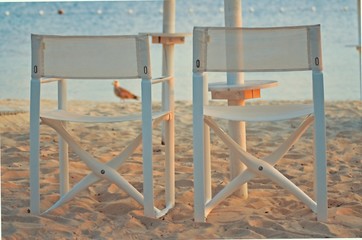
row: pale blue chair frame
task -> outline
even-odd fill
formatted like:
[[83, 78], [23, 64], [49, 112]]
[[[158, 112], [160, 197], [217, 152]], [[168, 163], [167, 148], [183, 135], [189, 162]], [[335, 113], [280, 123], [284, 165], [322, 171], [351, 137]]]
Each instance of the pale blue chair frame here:
[[[32, 214], [41, 214], [47, 213], [72, 199], [80, 192], [92, 184], [104, 179], [115, 184], [126, 192], [140, 204], [144, 206], [144, 214], [149, 217], [160, 217], [167, 213], [175, 204], [174, 167], [174, 131], [173, 76], [168, 76], [157, 78], [152, 78], [152, 71], [150, 58], [149, 37], [145, 35], [105, 36], [66, 36], [32, 35], [32, 70], [30, 108], [30, 210]], [[67, 87], [66, 80], [77, 79], [83, 81], [94, 79], [130, 79], [141, 80], [142, 90], [142, 113], [123, 116], [105, 117], [96, 117], [67, 111]], [[124, 121], [142, 121], [142, 132], [117, 156], [105, 164], [98, 161], [83, 149], [66, 130], [66, 122], [101, 123], [123, 122]], [[40, 195], [40, 123], [48, 125], [56, 131], [59, 135], [60, 187], [60, 198], [55, 204], [45, 211], [41, 212]], [[165, 206], [162, 210], [155, 206], [153, 169], [153, 148], [152, 144], [153, 128], [161, 123], [165, 121], [165, 167]], [[143, 148], [143, 193], [140, 192], [116, 171], [121, 165], [134, 151], [142, 142]], [[69, 182], [68, 145], [92, 171], [92, 172], [70, 189]], [[41, 85], [50, 82], [58, 82], [58, 109], [46, 112], [41, 111]], [[152, 85], [163, 83], [167, 98], [161, 111], [152, 110]]]
[[[312, 26], [303, 26], [279, 28], [235, 28], [213, 27], [195, 27], [193, 34], [193, 133], [194, 155], [194, 218], [196, 222], [204, 222], [212, 209], [255, 176], [259, 175], [269, 179], [290, 192], [315, 212], [319, 221], [327, 221], [327, 210], [326, 143], [324, 101], [324, 87], [320, 25]], [[207, 72], [267, 72], [270, 71], [310, 71], [313, 84], [313, 105], [263, 106], [208, 106], [208, 93], [209, 87], [207, 79]], [[248, 65], [248, 58], [242, 59], [247, 63], [240, 66], [236, 64], [228, 69], [227, 63], [221, 66], [214, 64], [209, 67], [210, 56], [207, 55], [213, 42], [228, 38], [225, 32], [230, 31], [234, 33], [247, 34], [246, 30], [253, 33], [255, 37], [266, 36], [265, 32], [270, 32], [270, 37], [275, 40], [276, 35], [273, 36], [273, 30], [282, 31], [300, 32], [307, 39], [302, 49], [307, 49], [305, 64], [292, 68], [288, 66], [287, 61], [279, 65], [266, 69], [261, 65]], [[235, 121], [273, 121], [290, 119], [305, 116], [305, 120], [285, 142], [271, 154], [261, 159], [254, 156], [244, 150], [230, 137], [221, 129], [213, 118]], [[314, 167], [314, 200], [273, 167], [277, 161], [281, 159], [292, 146], [313, 123], [314, 125], [314, 146], [315, 150]], [[210, 140], [210, 128], [219, 136], [230, 149], [238, 153], [240, 160], [247, 168], [231, 181], [219, 192], [213, 197], [211, 185]], [[222, 49], [242, 55], [242, 49], [255, 49], [250, 56], [260, 56], [260, 62], [264, 61], [263, 48], [263, 43], [259, 46], [254, 44], [252, 48], [241, 40], [234, 50], [229, 49], [234, 45], [227, 42]], [[282, 43], [272, 54], [268, 56], [269, 60], [278, 59], [279, 55], [285, 51]], [[209, 31], [221, 31], [219, 39], [214, 40]], [[296, 39], [286, 34], [282, 40], [287, 43]], [[253, 58], [254, 63], [258, 63], [258, 58]], [[215, 48], [220, 47], [214, 43]], [[291, 57], [295, 56], [291, 52]]]

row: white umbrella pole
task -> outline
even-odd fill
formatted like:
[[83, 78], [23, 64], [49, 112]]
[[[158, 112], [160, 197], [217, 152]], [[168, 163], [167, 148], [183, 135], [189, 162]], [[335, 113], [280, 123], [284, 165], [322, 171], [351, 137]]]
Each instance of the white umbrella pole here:
[[163, 13], [163, 32], [166, 33], [174, 33], [175, 31], [175, 4], [176, 4], [175, 0], [164, 0]]
[[[166, 196], [166, 203], [172, 207], [175, 203], [175, 192], [174, 165], [174, 118], [172, 115], [171, 119], [162, 125], [162, 142], [165, 142], [166, 146], [166, 174], [165, 172], [166, 178], [165, 184]], [[175, 33], [175, 16], [176, 0], [164, 0], [163, 11], [163, 33]], [[162, 49], [163, 47], [162, 64], [162, 72], [163, 76], [174, 76], [174, 43], [164, 43]], [[174, 77], [172, 79], [162, 84], [162, 102], [163, 110], [174, 112], [174, 92], [171, 90], [174, 89]]]
[[[175, 33], [175, 7], [176, 3], [175, 0], [164, 0], [163, 13], [163, 33]], [[163, 43], [162, 64], [162, 72], [163, 76], [174, 76], [174, 44], [167, 44]], [[174, 106], [167, 106], [168, 102], [172, 103], [173, 105], [173, 101], [168, 101], [167, 100], [170, 96], [173, 100], [174, 96], [173, 92], [168, 91], [168, 87], [173, 87], [169, 84], [174, 84], [172, 80], [168, 83], [163, 84], [162, 89], [162, 102], [165, 109], [163, 110], [168, 110], [171, 108], [173, 109]], [[164, 139], [164, 134], [162, 134], [162, 135]]]
[[[163, 33], [175, 33], [175, 12], [176, 0], [164, 0], [163, 11]], [[174, 76], [174, 44], [165, 44], [164, 42], [162, 49], [162, 76]], [[162, 84], [162, 102], [163, 110], [168, 110], [174, 108], [173, 102], [174, 98], [174, 93], [169, 90], [173, 88], [174, 81], [172, 80], [167, 83]], [[165, 135], [164, 130], [165, 132], [165, 128], [163, 125], [162, 130], [162, 142], [164, 142]], [[172, 101], [168, 101], [168, 98], [171, 98]], [[169, 106], [168, 103], [172, 104], [172, 106]]]
[[[226, 27], [242, 27], [242, 0], [224, 0], [224, 4], [225, 24]], [[242, 148], [242, 149], [246, 150], [246, 137], [245, 122], [229, 121], [229, 129], [230, 135]], [[245, 167], [238, 159], [238, 154], [233, 151], [230, 151], [230, 164], [229, 162], [230, 170], [230, 175], [231, 179], [235, 178]], [[238, 72], [236, 73], [227, 73], [227, 84], [244, 84], [244, 77], [243, 73]], [[244, 198], [248, 198], [247, 185], [246, 183], [241, 187], [240, 191], [236, 191], [235, 194], [238, 196], [244, 196]], [[236, 105], [245, 106], [245, 100], [229, 100], [227, 105]]]

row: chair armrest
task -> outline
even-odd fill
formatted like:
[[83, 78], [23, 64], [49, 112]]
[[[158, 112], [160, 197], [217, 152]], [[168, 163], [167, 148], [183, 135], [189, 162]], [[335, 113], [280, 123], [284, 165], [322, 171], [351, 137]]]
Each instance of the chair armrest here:
[[65, 79], [61, 78], [45, 78], [40, 80], [41, 84], [46, 83], [57, 82]]
[[173, 77], [174, 76], [166, 76], [168, 77], [163, 77], [155, 78], [150, 80], [152, 84], [162, 83], [163, 82], [171, 80]]

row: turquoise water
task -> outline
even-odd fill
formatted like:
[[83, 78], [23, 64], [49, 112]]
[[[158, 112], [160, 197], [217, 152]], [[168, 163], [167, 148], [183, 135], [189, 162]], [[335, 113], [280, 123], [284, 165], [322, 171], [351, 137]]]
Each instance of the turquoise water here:
[[[29, 99], [30, 73], [30, 33], [46, 34], [77, 35], [87, 34], [92, 35], [135, 34], [142, 32], [162, 32], [162, 15], [163, 1], [152, 1], [85, 2], [44, 2], [0, 3], [0, 98]], [[346, 45], [356, 45], [358, 40], [356, 0], [243, 0], [243, 25], [250, 27], [315, 24], [322, 24], [322, 32], [326, 99], [333, 100], [359, 99], [359, 55], [355, 48]], [[176, 32], [192, 32], [193, 26], [224, 26], [223, 0], [177, 0], [176, 13]], [[264, 99], [305, 99], [311, 97], [311, 84], [306, 73], [298, 73], [264, 74], [247, 74], [245, 78], [256, 79], [277, 79], [281, 85], [277, 88], [265, 90], [262, 94]], [[185, 44], [176, 46], [175, 54], [176, 100], [191, 100], [192, 82], [191, 64], [192, 54], [192, 38], [188, 37]], [[74, 80], [69, 82], [69, 97], [86, 100], [109, 101], [119, 101], [113, 94], [111, 81], [88, 81]], [[154, 69], [154, 76], [160, 75], [161, 69], [161, 45], [152, 45], [152, 62]], [[126, 81], [120, 82], [123, 86], [140, 95], [139, 81]], [[45, 85], [42, 93], [45, 98], [53, 99], [56, 93], [52, 85]], [[225, 75], [216, 75], [209, 81], [218, 81]], [[155, 89], [155, 97], [160, 96], [160, 91]], [[62, 16], [57, 13], [60, 8], [63, 12]]]

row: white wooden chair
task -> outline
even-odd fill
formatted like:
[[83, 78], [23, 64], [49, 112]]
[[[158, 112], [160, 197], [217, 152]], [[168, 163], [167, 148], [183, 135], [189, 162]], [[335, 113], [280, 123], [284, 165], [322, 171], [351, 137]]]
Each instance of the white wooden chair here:
[[[173, 80], [173, 76], [167, 76], [152, 80], [149, 45], [149, 38], [145, 35], [123, 36], [54, 36], [32, 35], [32, 67], [30, 117], [30, 211], [34, 214], [41, 214], [40, 203], [40, 136], [39, 132], [40, 122], [53, 128], [59, 135], [60, 187], [60, 200], [44, 212], [48, 212], [70, 200], [78, 193], [98, 181], [104, 179], [115, 184], [126, 192], [140, 204], [144, 206], [144, 215], [151, 217], [159, 217], [163, 215], [174, 206], [174, 125]], [[137, 79], [142, 87], [142, 113], [118, 117], [114, 116], [97, 117], [88, 115], [81, 115], [75, 112], [68, 112], [66, 106], [66, 79], [78, 79], [83, 82], [92, 79]], [[98, 161], [82, 148], [72, 137], [66, 129], [66, 122], [100, 123], [123, 122], [126, 121], [142, 121], [142, 132], [124, 148], [123, 152], [105, 164]], [[152, 159], [153, 152], [152, 139], [152, 128], [162, 122], [165, 122], [166, 129], [165, 146], [165, 189], [165, 208], [161, 210], [155, 207], [154, 200], [153, 166]], [[143, 194], [139, 191], [117, 172], [121, 165], [134, 151], [142, 142], [143, 146]], [[68, 145], [89, 168], [92, 172], [69, 190], [68, 161]], [[41, 112], [41, 85], [50, 82], [58, 81], [58, 110]], [[153, 111], [152, 106], [152, 84], [162, 83], [166, 90], [167, 101], [160, 111]]]
[[[324, 101], [320, 25], [308, 26], [269, 28], [235, 28], [213, 27], [195, 27], [193, 34], [193, 133], [194, 155], [194, 213], [195, 221], [203, 222], [214, 207], [255, 176], [259, 175], [269, 179], [294, 195], [316, 213], [318, 220], [323, 221], [327, 220], [326, 155]], [[207, 72], [225, 72], [229, 73], [242, 72], [305, 71], [310, 71], [313, 84], [313, 104], [308, 105], [300, 104], [245, 106], [214, 106], [208, 105], [208, 92], [211, 88], [207, 81]], [[298, 117], [306, 117], [301, 124], [281, 146], [268, 156], [261, 158], [256, 157], [247, 152], [219, 127], [214, 119], [251, 122], [264, 121], [275, 121], [291, 119]], [[314, 200], [273, 167], [302, 135], [313, 122], [314, 124], [314, 146], [315, 150], [314, 167]], [[246, 167], [240, 174], [229, 182], [223, 189], [213, 196], [211, 186], [210, 141], [210, 128], [219, 136], [231, 150], [237, 152], [240, 160]], [[214, 89], [223, 89], [232, 92], [234, 88], [249, 89], [260, 89], [256, 83], [229, 87], [224, 82], [224, 87], [219, 83]], [[266, 84], [262, 81], [260, 85]]]

